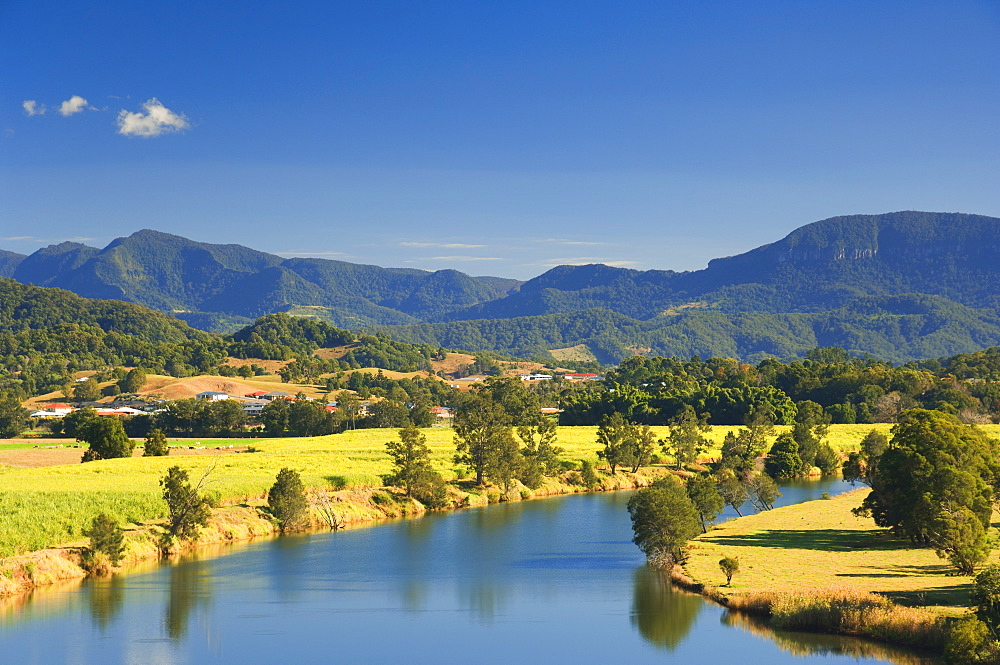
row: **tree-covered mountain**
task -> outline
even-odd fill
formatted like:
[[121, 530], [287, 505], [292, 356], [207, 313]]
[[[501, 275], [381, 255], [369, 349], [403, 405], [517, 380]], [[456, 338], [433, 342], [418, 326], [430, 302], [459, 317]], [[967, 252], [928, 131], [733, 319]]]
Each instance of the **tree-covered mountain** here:
[[397, 324], [435, 318], [448, 311], [498, 297], [511, 282], [498, 278], [476, 278], [451, 270], [433, 272], [411, 269], [397, 269], [321, 259], [287, 259], [239, 245], [203, 243], [156, 231], [142, 230], [100, 249], [70, 242], [47, 247], [17, 261], [12, 276], [20, 282], [68, 289], [84, 297], [118, 299], [136, 302], [212, 328], [221, 322], [244, 323], [259, 316], [298, 307], [312, 307], [311, 314], [342, 326], [356, 327], [371, 324]]
[[180, 375], [208, 370], [227, 356], [227, 344], [220, 337], [191, 327], [176, 318], [136, 304], [113, 300], [86, 299], [61, 289], [24, 285], [10, 279], [0, 279], [0, 390], [11, 390], [29, 395], [60, 386], [73, 372], [107, 366], [141, 366], [148, 369]]
[[610, 363], [636, 353], [720, 355], [749, 359], [798, 357], [812, 347], [832, 345], [897, 361], [954, 354], [1000, 343], [1000, 219], [973, 214], [911, 212], [837, 217], [800, 227], [781, 240], [736, 256], [716, 259], [698, 271], [634, 270], [601, 265], [559, 266], [522, 284], [501, 278], [474, 277], [452, 270], [428, 271], [386, 268], [320, 259], [284, 258], [236, 245], [212, 245], [152, 231], [141, 231], [101, 249], [68, 242], [48, 247], [22, 259], [11, 257], [14, 278], [22, 282], [63, 287], [85, 296], [126, 299], [172, 313], [208, 330], [231, 329], [274, 311], [321, 319], [343, 328], [383, 330], [411, 342], [528, 355], [575, 347], [583, 354]]
[[623, 269], [599, 264], [557, 267], [529, 281], [506, 297], [447, 314], [449, 320], [527, 316], [605, 308], [645, 321], [679, 307], [706, 307], [726, 312], [815, 312], [838, 308], [859, 297], [921, 293], [941, 296], [971, 307], [996, 309], [1000, 302], [1000, 219], [975, 215], [908, 211], [878, 215], [860, 215], [831, 218], [801, 227], [779, 241], [736, 256], [711, 260], [706, 269], [686, 272]]
[[0, 250], [0, 277], [6, 277], [8, 278], [12, 276], [17, 266], [22, 262], [26, 255], [24, 255], [4, 250]]

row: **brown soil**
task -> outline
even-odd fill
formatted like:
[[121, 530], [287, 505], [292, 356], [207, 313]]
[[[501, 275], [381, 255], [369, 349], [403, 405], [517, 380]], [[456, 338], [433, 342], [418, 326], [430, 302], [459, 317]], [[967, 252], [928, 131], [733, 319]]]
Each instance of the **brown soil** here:
[[476, 357], [470, 354], [454, 353], [447, 353], [443, 360], [435, 360], [431, 361], [431, 366], [435, 372], [443, 371], [447, 374], [452, 374], [461, 369], [474, 363]]
[[[74, 464], [80, 463], [85, 447], [76, 448], [72, 447], [46, 447], [5, 450], [0, 445], [0, 465], [27, 468], [32, 468]], [[234, 443], [232, 448], [197, 448], [171, 447], [170, 456], [206, 455], [221, 455], [247, 451], [247, 445]], [[142, 455], [144, 449], [137, 447], [133, 454], [134, 458]], [[69, 446], [73, 444], [63, 444]]]

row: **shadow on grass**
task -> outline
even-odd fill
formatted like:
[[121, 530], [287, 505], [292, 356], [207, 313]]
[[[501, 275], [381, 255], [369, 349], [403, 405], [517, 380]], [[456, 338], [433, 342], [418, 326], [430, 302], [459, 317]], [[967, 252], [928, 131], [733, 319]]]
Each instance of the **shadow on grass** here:
[[898, 604], [908, 606], [923, 606], [930, 605], [960, 607], [967, 607], [971, 605], [970, 593], [971, 585], [966, 583], [920, 590], [916, 591], [904, 591], [882, 592], [881, 594]]
[[346, 478], [344, 476], [334, 475], [326, 476], [323, 478], [329, 482], [332, 489], [337, 490], [341, 490], [346, 488], [347, 484]]
[[813, 550], [840, 552], [866, 550], [886, 551], [907, 549], [907, 544], [902, 541], [886, 538], [884, 531], [878, 530], [865, 531], [841, 529], [806, 529], [800, 530], [790, 529], [766, 531], [750, 534], [702, 538], [707, 542], [723, 545]]

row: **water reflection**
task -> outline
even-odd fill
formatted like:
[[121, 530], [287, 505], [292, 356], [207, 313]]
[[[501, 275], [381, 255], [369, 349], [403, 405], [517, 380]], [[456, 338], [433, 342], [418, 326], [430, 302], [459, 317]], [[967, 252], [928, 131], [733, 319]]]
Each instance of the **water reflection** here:
[[172, 640], [180, 640], [185, 636], [191, 616], [199, 608], [206, 614], [211, 604], [212, 586], [211, 563], [196, 558], [170, 567], [167, 599], [164, 620], [165, 631]]
[[635, 570], [633, 578], [633, 601], [630, 619], [632, 626], [637, 628], [642, 637], [653, 646], [670, 651], [675, 650], [690, 633], [705, 602], [699, 596], [681, 591], [672, 586], [666, 573], [643, 565]]
[[808, 633], [774, 630], [761, 618], [727, 611], [722, 618], [722, 623], [727, 626], [739, 628], [753, 634], [767, 639], [777, 645], [781, 650], [799, 657], [844, 655], [859, 659], [874, 659], [883, 660], [898, 665], [932, 665], [940, 663], [939, 659], [930, 656], [860, 639], [819, 633]]
[[91, 581], [88, 587], [88, 603], [91, 618], [95, 627], [102, 632], [106, 631], [111, 622], [120, 614], [125, 598], [125, 584], [123, 576], [117, 575]]

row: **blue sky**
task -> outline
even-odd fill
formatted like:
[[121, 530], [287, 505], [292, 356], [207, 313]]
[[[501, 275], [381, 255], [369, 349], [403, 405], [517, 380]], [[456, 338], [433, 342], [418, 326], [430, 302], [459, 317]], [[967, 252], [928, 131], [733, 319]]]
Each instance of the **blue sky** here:
[[27, 253], [52, 242], [79, 238], [98, 246], [146, 227], [209, 242], [239, 243], [279, 254], [528, 278], [561, 263], [602, 262], [638, 268], [698, 269], [712, 258], [750, 250], [809, 222], [837, 215], [913, 209], [1000, 215], [1000, 2], [822, 2], [342, 2], [239, 3], [5, 0], [0, 6], [0, 248]]

